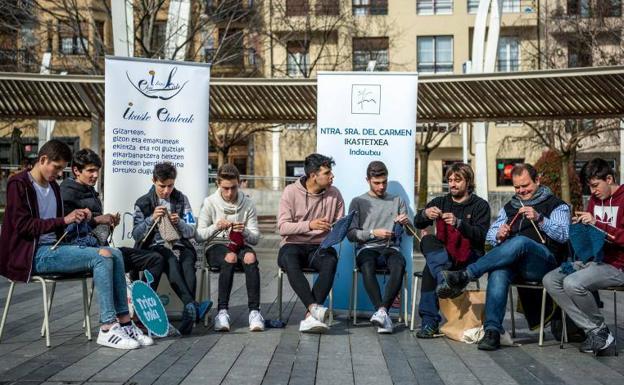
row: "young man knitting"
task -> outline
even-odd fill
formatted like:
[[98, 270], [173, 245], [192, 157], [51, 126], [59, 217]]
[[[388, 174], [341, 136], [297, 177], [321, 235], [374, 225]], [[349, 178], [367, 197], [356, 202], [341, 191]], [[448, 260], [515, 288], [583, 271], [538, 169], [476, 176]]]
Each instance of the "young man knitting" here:
[[254, 202], [239, 190], [240, 182], [240, 173], [234, 164], [225, 164], [217, 170], [217, 180], [218, 190], [204, 200], [198, 221], [197, 236], [198, 241], [211, 240], [206, 246], [206, 257], [211, 266], [216, 266], [220, 268], [219, 283], [218, 313], [215, 318], [214, 330], [219, 331], [230, 331], [230, 317], [228, 311], [230, 294], [232, 289], [235, 267], [239, 266], [245, 273], [248, 301], [249, 314], [248, 318], [250, 331], [264, 331], [264, 320], [260, 312], [260, 277], [256, 255], [251, 246], [257, 244], [260, 238], [257, 215]]
[[[356, 262], [361, 272], [365, 288], [376, 310], [369, 321], [376, 326], [378, 333], [393, 333], [393, 324], [388, 312], [401, 288], [406, 266], [405, 258], [400, 252], [400, 242], [399, 225], [406, 225], [409, 221], [405, 202], [398, 196], [387, 193], [388, 181], [388, 169], [382, 161], [374, 161], [368, 164], [366, 172], [366, 179], [369, 185], [369, 191], [353, 199], [349, 207], [349, 212], [356, 212], [347, 236], [350, 241], [356, 243]], [[383, 297], [377, 279], [376, 272], [377, 268], [385, 268], [390, 272]]]
[[606, 242], [603, 247], [602, 261], [591, 261], [574, 263], [572, 272], [568, 273], [557, 267], [543, 278], [543, 285], [556, 302], [574, 322], [579, 327], [583, 329], [588, 338], [579, 346], [580, 352], [591, 352], [602, 355], [613, 354], [616, 342], [605, 323], [592, 292], [611, 286], [624, 286], [624, 187], [617, 184], [614, 171], [604, 159], [596, 158], [585, 165], [582, 171], [583, 181], [589, 185], [591, 193], [586, 212], [575, 212], [574, 221], [595, 227], [606, 233]]
[[415, 335], [419, 338], [433, 338], [441, 335], [438, 328], [440, 321], [438, 297], [436, 293], [436, 287], [444, 283], [444, 279], [442, 275], [442, 270], [457, 270], [476, 260], [484, 254], [485, 237], [490, 223], [490, 208], [487, 202], [475, 194], [474, 173], [469, 165], [462, 163], [455, 163], [448, 170], [445, 176], [448, 182], [449, 193], [443, 196], [435, 198], [427, 204], [425, 209], [419, 210], [414, 219], [415, 228], [423, 229], [435, 223], [436, 229], [436, 235], [426, 235], [422, 238], [420, 246], [426, 261], [425, 267], [423, 271], [419, 311], [421, 319], [421, 328]]
[[37, 161], [31, 171], [25, 170], [11, 177], [8, 182], [7, 191], [7, 204], [0, 239], [0, 274], [14, 281], [28, 282], [32, 275], [47, 274], [92, 272], [99, 305], [101, 325], [96, 343], [104, 346], [122, 349], [135, 349], [139, 347], [153, 344], [153, 340], [141, 332], [131, 321], [127, 301], [123, 257], [119, 250], [107, 247], [87, 247], [59, 243], [64, 234], [65, 227], [73, 223], [78, 224], [91, 219], [92, 215], [88, 208], [75, 209], [68, 214], [64, 213], [60, 190], [56, 180], [72, 157], [71, 151], [67, 145], [59, 140], [54, 139], [45, 143], [39, 151]]
[[177, 175], [177, 170], [170, 162], [155, 164], [153, 172], [153, 185], [148, 193], [139, 198], [135, 203], [134, 224], [132, 234], [135, 241], [135, 247], [156, 251], [164, 257], [164, 272], [168, 277], [172, 288], [184, 304], [182, 319], [179, 329], [181, 334], [186, 335], [191, 333], [195, 321], [203, 317], [208, 309], [208, 303], [199, 304], [195, 302], [196, 280], [196, 272], [195, 265], [197, 259], [195, 249], [190, 240], [194, 238], [195, 233], [194, 218], [188, 198], [181, 192], [174, 187]]

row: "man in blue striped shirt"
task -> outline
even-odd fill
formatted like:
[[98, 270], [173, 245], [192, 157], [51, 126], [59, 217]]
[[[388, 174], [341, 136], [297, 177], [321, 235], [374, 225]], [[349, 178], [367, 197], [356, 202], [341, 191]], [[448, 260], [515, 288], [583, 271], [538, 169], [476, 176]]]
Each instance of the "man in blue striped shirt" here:
[[486, 299], [485, 320], [484, 325], [485, 335], [477, 347], [482, 350], [497, 350], [500, 346], [500, 336], [504, 331], [502, 324], [505, 313], [509, 284], [515, 280], [541, 282], [543, 276], [558, 265], [556, 256], [562, 255], [565, 251], [570, 220], [570, 210], [567, 204], [555, 196], [549, 188], [540, 184], [536, 169], [528, 164], [518, 164], [512, 170], [512, 181], [516, 193], [512, 198], [500, 211], [496, 220], [488, 231], [486, 239], [494, 248], [474, 263], [467, 266], [466, 270], [442, 272], [447, 284], [438, 286], [437, 293], [440, 298], [448, 298], [464, 289], [470, 280], [489, 272]]

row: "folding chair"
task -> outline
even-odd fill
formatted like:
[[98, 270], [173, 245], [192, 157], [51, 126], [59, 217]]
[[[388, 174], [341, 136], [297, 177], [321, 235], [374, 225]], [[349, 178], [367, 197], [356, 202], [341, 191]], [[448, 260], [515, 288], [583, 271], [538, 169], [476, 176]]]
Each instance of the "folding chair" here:
[[[423, 271], [414, 271], [412, 279], [412, 293], [411, 310], [410, 327], [410, 331], [414, 331], [415, 325], [416, 301], [418, 290], [418, 284], [421, 279], [422, 281]], [[475, 283], [478, 290], [480, 290], [480, 283], [478, 279], [474, 279], [470, 281]]]
[[[278, 313], [278, 319], [282, 322], [283, 304], [283, 275], [287, 273], [281, 268], [278, 267], [278, 285], [277, 289]], [[333, 309], [333, 286], [329, 293], [329, 326], [333, 323], [334, 314]], [[304, 274], [315, 274], [319, 272], [315, 269], [306, 267], [302, 269]]]
[[516, 335], [515, 330], [515, 317], [513, 297], [513, 287], [520, 288], [525, 288], [538, 290], [542, 290], [541, 309], [540, 316], [539, 339], [538, 346], [543, 346], [544, 331], [545, 317], [545, 309], [547, 292], [541, 283], [537, 282], [526, 282], [516, 283], [512, 283], [509, 287], [509, 299], [511, 311], [512, 337], [514, 339]]
[[[82, 281], [83, 310], [85, 333], [88, 340], [92, 340], [91, 333], [91, 328], [89, 314], [89, 292], [87, 286], [87, 279], [92, 277], [92, 272], [83, 272], [85, 273], [67, 274], [43, 274], [31, 276], [31, 280], [41, 283], [42, 287], [44, 317], [41, 332], [41, 336], [46, 338], [46, 347], [51, 347], [50, 338], [49, 318], [51, 311], [53, 299], [57, 282], [72, 281]], [[0, 340], [1, 340], [12, 297], [16, 283], [15, 281], [11, 281], [0, 325]], [[47, 282], [52, 284], [49, 298], [48, 293]]]
[[[205, 263], [201, 268], [200, 266], [201, 271], [199, 276], [198, 285], [198, 289], [196, 294], [196, 298], [197, 302], [201, 302], [205, 300], [211, 300], [211, 274], [220, 274], [221, 270], [219, 266], [211, 266], [206, 260]], [[243, 268], [237, 264], [234, 266], [235, 274], [244, 273]], [[204, 326], [207, 327], [208, 325], [208, 313], [204, 317]]]

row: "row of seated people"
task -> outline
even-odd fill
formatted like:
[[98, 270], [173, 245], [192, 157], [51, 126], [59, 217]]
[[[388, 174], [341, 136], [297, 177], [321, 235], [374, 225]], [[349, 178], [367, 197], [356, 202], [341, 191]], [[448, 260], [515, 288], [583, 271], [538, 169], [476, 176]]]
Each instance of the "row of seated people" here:
[[[99, 301], [101, 325], [97, 343], [127, 350], [154, 343], [130, 320], [126, 298], [125, 272], [147, 269], [154, 275], [153, 289], [164, 272], [184, 305], [180, 332], [190, 334], [194, 322], [203, 316], [211, 304], [195, 302], [195, 265], [197, 257], [191, 239], [206, 242], [206, 257], [211, 265], [220, 267], [218, 306], [214, 330], [229, 331], [228, 303], [236, 264], [245, 272], [248, 299], [250, 331], [264, 330], [264, 321], [260, 311], [260, 278], [254, 246], [260, 238], [254, 201], [239, 191], [240, 175], [235, 166], [227, 164], [218, 169], [216, 192], [204, 200], [196, 226], [188, 198], [175, 188], [176, 168], [167, 162], [154, 166], [152, 189], [135, 202], [133, 237], [136, 242], [134, 248], [84, 247], [68, 244], [54, 247], [68, 224], [87, 221], [94, 226], [119, 224], [119, 214], [105, 214], [95, 188], [101, 166], [100, 157], [89, 149], [74, 154], [61, 141], [51, 140], [42, 147], [34, 169], [17, 174], [8, 182], [6, 214], [0, 238], [0, 273], [11, 280], [28, 281], [32, 274], [92, 271]], [[536, 170], [528, 164], [517, 165], [511, 172], [516, 195], [506, 204], [490, 227], [490, 205], [474, 193], [474, 174], [469, 165], [458, 163], [448, 169], [449, 193], [428, 203], [414, 218], [414, 226], [422, 230], [435, 223], [436, 235], [424, 235], [420, 246], [426, 261], [419, 309], [422, 325], [416, 336], [427, 339], [440, 335], [438, 298], [451, 298], [460, 294], [468, 282], [488, 273], [485, 332], [479, 349], [498, 349], [509, 284], [516, 279], [542, 281], [557, 303], [587, 335], [581, 351], [607, 350], [614, 342], [590, 292], [607, 286], [624, 285], [624, 255], [621, 251], [622, 214], [618, 212], [620, 191], [607, 162], [598, 158], [587, 165], [583, 172], [592, 192], [587, 212], [576, 212], [573, 220], [596, 226], [609, 234], [603, 262], [580, 265], [572, 275], [559, 273], [557, 256], [567, 241], [570, 218], [570, 207], [539, 182]], [[319, 248], [334, 222], [344, 216], [344, 200], [333, 184], [332, 158], [314, 153], [305, 159], [305, 176], [285, 189], [279, 204], [278, 229], [282, 238], [277, 265], [286, 271], [290, 284], [307, 309], [299, 328], [303, 332], [326, 332], [328, 309], [323, 305], [334, 282], [338, 256], [334, 248]], [[370, 320], [383, 334], [394, 330], [388, 310], [400, 291], [406, 260], [400, 252], [399, 228], [411, 226], [404, 200], [387, 192], [389, 172], [383, 162], [372, 161], [365, 172], [370, 190], [352, 200], [348, 212], [356, 212], [346, 237], [356, 245], [356, 262], [364, 277], [364, 286], [376, 310]], [[389, 279], [382, 294], [374, 272], [381, 267], [389, 269]], [[59, 187], [54, 180], [71, 159], [73, 175]], [[312, 268], [319, 274], [311, 288], [301, 269]], [[493, 250], [485, 254], [484, 243], [492, 244]]]

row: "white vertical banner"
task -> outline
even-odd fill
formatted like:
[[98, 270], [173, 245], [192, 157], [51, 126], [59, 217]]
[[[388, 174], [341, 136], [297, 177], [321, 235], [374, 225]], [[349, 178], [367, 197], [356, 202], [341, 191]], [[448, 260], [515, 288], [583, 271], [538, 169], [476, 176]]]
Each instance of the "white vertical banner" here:
[[131, 245], [132, 214], [135, 200], [146, 193], [152, 185], [152, 171], [155, 164], [168, 161], [175, 165], [178, 171], [176, 188], [188, 196], [195, 216], [197, 216], [203, 199], [208, 195], [208, 143], [210, 66], [205, 64], [115, 57], [107, 57], [105, 65], [105, 154], [104, 183], [104, 212], [122, 213], [122, 229], [115, 231], [115, 245]]
[[[335, 186], [339, 189], [345, 201], [345, 212], [353, 198], [367, 192], [369, 188], [366, 178], [366, 168], [371, 161], [379, 160], [385, 163], [389, 171], [388, 193], [400, 196], [407, 204], [410, 218], [413, 218], [414, 206], [415, 148], [417, 91], [417, 73], [407, 73], [319, 72], [317, 83], [317, 152], [334, 158], [336, 164], [333, 169]], [[355, 258], [353, 246], [346, 239], [340, 246], [340, 257], [334, 285], [334, 306], [338, 309], [348, 309], [352, 283], [352, 274]], [[413, 238], [404, 235], [401, 244], [401, 252], [405, 256], [408, 274], [411, 278]], [[358, 309], [372, 310], [372, 305], [365, 292], [360, 277], [358, 291]]]

